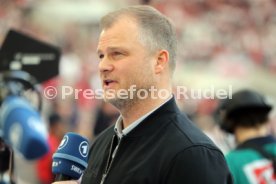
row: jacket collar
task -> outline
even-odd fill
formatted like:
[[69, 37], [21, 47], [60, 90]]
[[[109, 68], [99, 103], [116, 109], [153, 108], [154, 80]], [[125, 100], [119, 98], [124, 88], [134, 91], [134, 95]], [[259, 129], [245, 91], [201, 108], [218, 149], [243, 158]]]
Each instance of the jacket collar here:
[[248, 145], [262, 146], [266, 144], [275, 143], [276, 143], [276, 139], [271, 135], [268, 135], [268, 136], [253, 138], [248, 140], [244, 142], [239, 145], [238, 145], [237, 149], [240, 149], [247, 146]]
[[171, 118], [170, 114], [171, 115], [178, 113], [181, 113], [178, 108], [175, 101], [174, 97], [172, 98], [151, 114], [145, 119], [136, 127], [130, 132], [125, 136], [128, 137], [137, 137], [149, 134], [154, 132], [158, 129], [164, 126], [169, 123], [169, 119]]

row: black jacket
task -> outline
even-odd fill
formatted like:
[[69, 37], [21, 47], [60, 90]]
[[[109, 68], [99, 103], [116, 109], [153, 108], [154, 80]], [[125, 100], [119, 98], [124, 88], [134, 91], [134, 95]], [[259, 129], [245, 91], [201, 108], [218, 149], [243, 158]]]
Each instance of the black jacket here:
[[[232, 183], [232, 179], [223, 155], [219, 149], [190, 121], [180, 112], [173, 98], [166, 103], [154, 112], [128, 134], [124, 137], [120, 141], [116, 155], [111, 164], [108, 160], [112, 139], [116, 138], [113, 126], [109, 128], [100, 135], [91, 147], [88, 167], [84, 173], [81, 184], [100, 184], [102, 179], [105, 178], [103, 184], [227, 184]], [[110, 166], [108, 173], [104, 176], [107, 162]]]

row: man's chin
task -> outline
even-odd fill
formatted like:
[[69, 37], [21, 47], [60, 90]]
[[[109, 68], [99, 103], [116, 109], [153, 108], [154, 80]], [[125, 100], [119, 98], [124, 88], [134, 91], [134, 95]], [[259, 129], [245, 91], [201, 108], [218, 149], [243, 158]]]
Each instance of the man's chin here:
[[112, 103], [111, 104], [117, 101], [117, 99], [115, 98], [104, 97], [104, 101], [108, 103]]
[[119, 109], [120, 109], [124, 106], [125, 102], [123, 102], [124, 100], [116, 98], [106, 98], [105, 96], [104, 100], [106, 103], [110, 103], [111, 104], [115, 107]]

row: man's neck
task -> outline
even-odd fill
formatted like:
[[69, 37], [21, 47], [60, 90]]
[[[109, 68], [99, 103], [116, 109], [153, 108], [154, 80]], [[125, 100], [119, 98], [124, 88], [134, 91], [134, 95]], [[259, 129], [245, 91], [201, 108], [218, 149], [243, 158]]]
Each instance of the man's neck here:
[[251, 139], [259, 137], [267, 136], [268, 134], [268, 130], [266, 124], [258, 127], [249, 128], [247, 127], [240, 127], [236, 128], [235, 135], [237, 143], [240, 144], [250, 139]]
[[[167, 100], [169, 99], [155, 99], [149, 98], [147, 99], [139, 100], [136, 102], [131, 104], [133, 105], [126, 108], [120, 109], [121, 114], [123, 121], [123, 128], [125, 128], [127, 127], [136, 120], [138, 119], [147, 113], [158, 107]], [[171, 98], [170, 96], [169, 98]]]

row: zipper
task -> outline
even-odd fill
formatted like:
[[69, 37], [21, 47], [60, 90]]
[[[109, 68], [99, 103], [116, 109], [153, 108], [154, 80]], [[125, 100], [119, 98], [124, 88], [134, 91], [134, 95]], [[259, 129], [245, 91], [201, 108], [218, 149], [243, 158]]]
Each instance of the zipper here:
[[102, 177], [101, 182], [100, 184], [103, 184], [105, 180], [107, 174], [104, 173]]
[[[123, 139], [123, 135], [120, 139], [117, 145], [114, 149], [113, 154], [112, 152], [112, 147], [114, 146], [112, 146], [114, 143], [114, 141], [117, 135], [113, 135], [112, 141], [109, 152], [108, 159], [105, 170], [104, 175], [103, 173], [102, 178], [100, 184], [103, 184], [104, 183], [107, 176], [109, 172], [112, 165], [113, 161], [114, 160], [119, 147], [122, 139]], [[114, 154], [114, 158], [113, 156]], [[110, 165], [109, 163], [110, 161]]]

